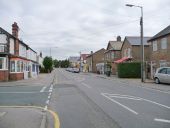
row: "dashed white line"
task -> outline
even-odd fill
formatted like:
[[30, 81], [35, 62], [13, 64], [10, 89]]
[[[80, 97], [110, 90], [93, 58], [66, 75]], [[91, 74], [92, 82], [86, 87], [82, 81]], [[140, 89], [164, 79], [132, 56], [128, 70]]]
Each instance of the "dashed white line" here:
[[138, 113], [130, 108], [124, 105], [113, 99], [107, 96], [103, 93], [100, 94], [105, 97], [115, 103], [121, 106], [131, 112], [136, 115], [138, 115]]
[[[20, 93], [18, 94], [27, 93], [42, 93], [38, 91], [33, 91], [31, 92], [0, 92], [1, 93], [6, 94], [4, 93], [13, 94], [14, 93], [15, 94]], [[47, 92], [49, 91], [45, 91], [43, 92]]]
[[48, 96], [48, 99], [50, 99], [50, 96]]
[[49, 104], [49, 100], [48, 101], [47, 99], [46, 104]]
[[88, 88], [90, 88], [92, 87], [84, 83], [81, 84]]
[[48, 107], [47, 108], [47, 104], [44, 109], [46, 111]]
[[170, 120], [162, 119], [155, 118], [154, 121], [167, 123], [170, 123]]
[[48, 86], [44, 86], [40, 91], [40, 92], [44, 92], [47, 87]]
[[0, 117], [3, 117], [6, 113], [7, 112], [0, 112]]

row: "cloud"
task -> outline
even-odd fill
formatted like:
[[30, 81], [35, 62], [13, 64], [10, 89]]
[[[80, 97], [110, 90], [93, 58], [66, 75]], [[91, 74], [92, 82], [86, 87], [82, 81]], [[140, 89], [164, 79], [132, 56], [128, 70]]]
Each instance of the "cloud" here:
[[[50, 47], [52, 49], [52, 54], [54, 58], [62, 59], [70, 57], [68, 56], [78, 55], [79, 50], [90, 54], [90, 51], [96, 51], [102, 48], [106, 48], [108, 41], [116, 39], [117, 34], [123, 37], [129, 35], [134, 36], [138, 36], [140, 33], [139, 18], [140, 20], [140, 9], [136, 8], [130, 8], [125, 6], [126, 3], [133, 4], [142, 5], [144, 8], [144, 36], [152, 36], [158, 32], [162, 29], [169, 25], [170, 18], [168, 14], [164, 12], [170, 12], [170, 1], [166, 0], [163, 2], [160, 0], [123, 0], [117, 1], [109, 0], [105, 1], [101, 0], [48, 0], [50, 1], [42, 0], [16, 0], [12, 2], [8, 0], [0, 0], [0, 7], [1, 8], [0, 15], [0, 22], [2, 27], [9, 32], [11, 32], [11, 24], [15, 21], [17, 22], [20, 28], [20, 31], [19, 35], [22, 40], [33, 48], [37, 51], [42, 51], [44, 56], [49, 55]], [[57, 48], [53, 48], [54, 47], [59, 47]]]

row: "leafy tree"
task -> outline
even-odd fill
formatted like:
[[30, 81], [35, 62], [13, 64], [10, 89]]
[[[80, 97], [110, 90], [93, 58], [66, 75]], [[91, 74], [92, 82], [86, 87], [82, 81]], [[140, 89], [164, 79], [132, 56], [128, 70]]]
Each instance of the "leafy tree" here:
[[52, 57], [50, 57], [46, 56], [43, 61], [43, 63], [44, 67], [47, 72], [51, 72], [52, 70], [53, 62]]
[[55, 68], [58, 68], [60, 64], [59, 65], [59, 61], [55, 59], [54, 61], [53, 59], [53, 64]]

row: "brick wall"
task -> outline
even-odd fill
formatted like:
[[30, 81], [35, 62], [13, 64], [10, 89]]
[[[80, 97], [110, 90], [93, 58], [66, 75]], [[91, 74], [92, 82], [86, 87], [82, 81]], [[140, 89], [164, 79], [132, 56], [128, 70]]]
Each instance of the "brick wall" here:
[[151, 56], [150, 57], [151, 61], [155, 62], [156, 63], [156, 67], [155, 68], [161, 67], [160, 66], [160, 60], [167, 60], [165, 61], [169, 62], [169, 64], [166, 66], [170, 66], [170, 38], [170, 34], [166, 36], [167, 40], [167, 49], [161, 49], [161, 39], [163, 38], [158, 38], [157, 41], [157, 46], [158, 50], [157, 51], [153, 51], [153, 45], [150, 46]]
[[102, 49], [96, 52], [91, 56], [93, 57], [92, 60], [93, 58], [92, 71], [93, 73], [97, 73], [97, 69], [96, 65], [97, 63], [101, 63], [104, 62], [104, 55], [105, 49]]
[[0, 70], [0, 81], [8, 81], [8, 70]]
[[24, 79], [24, 73], [10, 73], [10, 75], [9, 79], [13, 81], [14, 80], [15, 81], [16, 80], [20, 80]]

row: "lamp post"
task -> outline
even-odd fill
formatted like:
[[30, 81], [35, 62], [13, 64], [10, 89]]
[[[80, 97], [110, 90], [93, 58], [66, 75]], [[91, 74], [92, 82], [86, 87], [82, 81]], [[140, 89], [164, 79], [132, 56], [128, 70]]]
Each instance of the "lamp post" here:
[[141, 30], [140, 28], [141, 32], [140, 30], [141, 40], [141, 82], [145, 82], [145, 72], [144, 59], [144, 50], [143, 37], [143, 7], [142, 6], [138, 6], [130, 4], [126, 4], [126, 6], [131, 7], [137, 7], [141, 9], [141, 13], [140, 24]]

